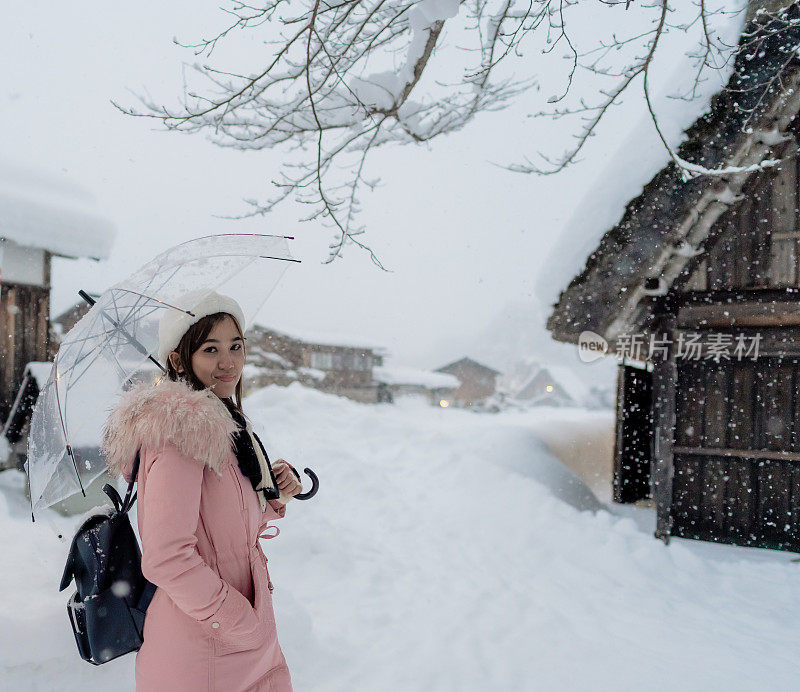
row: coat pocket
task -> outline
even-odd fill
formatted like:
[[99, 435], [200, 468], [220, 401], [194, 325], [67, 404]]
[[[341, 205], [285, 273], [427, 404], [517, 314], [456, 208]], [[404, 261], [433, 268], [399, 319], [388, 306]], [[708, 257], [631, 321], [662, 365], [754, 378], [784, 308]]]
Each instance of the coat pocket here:
[[246, 638], [233, 643], [226, 642], [220, 639], [214, 639], [214, 650], [216, 655], [223, 655], [255, 650], [265, 645], [271, 633], [275, 632], [275, 624], [270, 594], [267, 585], [266, 571], [261, 560], [256, 563], [251, 559], [251, 570], [253, 578], [254, 596], [254, 603], [253, 608], [258, 624], [253, 633]]

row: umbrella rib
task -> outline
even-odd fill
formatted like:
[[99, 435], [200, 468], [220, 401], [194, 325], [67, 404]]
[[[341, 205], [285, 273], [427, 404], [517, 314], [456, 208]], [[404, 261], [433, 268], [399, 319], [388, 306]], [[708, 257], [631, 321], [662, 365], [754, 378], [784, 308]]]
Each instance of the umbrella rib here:
[[84, 497], [86, 496], [76, 459], [68, 438], [60, 400], [57, 382], [59, 378], [58, 365], [58, 352], [54, 358], [55, 380], [56, 384], [55, 389], [55, 395], [58, 412], [67, 452], [72, 460], [73, 464], [81, 491]]
[[[71, 366], [63, 371], [64, 374], [69, 374], [84, 360], [92, 355], [96, 349], [106, 344], [101, 344], [94, 347], [90, 351], [79, 356]], [[97, 339], [100, 337], [113, 335], [114, 331], [113, 329], [77, 340], [69, 342], [66, 346], [71, 346], [75, 344], [83, 344], [90, 340]]]
[[301, 263], [301, 260], [292, 258], [287, 258], [271, 256], [267, 256], [259, 255], [258, 258], [271, 259], [280, 260], [284, 261], [291, 262]]
[[[79, 342], [80, 346], [74, 362], [67, 372], [71, 374], [75, 367], [85, 359], [89, 357], [96, 348], [96, 347], [84, 355], [84, 347], [89, 339], [84, 339]], [[94, 316], [90, 328], [97, 324], [97, 316]], [[67, 393], [73, 383], [72, 382], [66, 387]], [[101, 335], [108, 333], [106, 332], [101, 332]], [[56, 388], [56, 392], [58, 392], [58, 388]], [[66, 391], [65, 396], [66, 398]], [[66, 399], [65, 404], [66, 406]]]
[[[100, 333], [98, 336], [105, 336], [102, 342], [96, 344], [89, 352], [82, 354], [80, 358], [76, 360], [67, 372], [72, 373], [78, 365], [88, 358], [93, 354], [97, 357], [96, 353], [105, 349], [117, 333], [117, 329], [112, 329]], [[73, 380], [72, 377], [67, 387], [67, 391], [77, 384], [95, 361], [90, 361], [83, 370]]]
[[[119, 288], [111, 290], [111, 296], [115, 306], [117, 305], [116, 298], [114, 291], [121, 291], [130, 293], [168, 306], [180, 310], [180, 309], [157, 299], [129, 289]], [[123, 320], [123, 324], [127, 322], [131, 317], [135, 310], [137, 310], [139, 304], [137, 300], [131, 308]], [[156, 289], [156, 292], [162, 289], [165, 284], [170, 281], [180, 269], [180, 266], [175, 268], [172, 274], [168, 276], [158, 289]], [[149, 290], [158, 274], [154, 273], [142, 289]], [[157, 361], [153, 361], [161, 368], [164, 369]]]
[[[142, 294], [132, 290], [119, 287], [114, 287], [110, 289], [111, 298], [114, 303], [115, 308], [119, 313], [119, 306], [118, 306], [115, 292], [120, 291], [130, 293], [142, 297], [150, 298]], [[138, 299], [130, 308], [127, 315], [120, 320], [122, 324], [127, 323], [139, 306]], [[143, 288], [145, 290], [149, 289], [157, 274], [153, 274], [147, 283]]]
[[110, 333], [111, 333], [115, 330], [111, 329], [84, 337], [71, 339], [63, 344], [67, 347], [77, 344], [95, 339], [99, 336]]
[[113, 349], [109, 349], [113, 358], [115, 364], [122, 378], [126, 381], [130, 379], [130, 375], [126, 372], [122, 365], [119, 361]]
[[[120, 320], [121, 325], [128, 322], [139, 307], [139, 299], [137, 298], [132, 306], [128, 310], [127, 314]], [[133, 291], [129, 291], [126, 289], [115, 289], [111, 291], [111, 297], [118, 314], [119, 312], [119, 307], [117, 301], [116, 291], [128, 292], [141, 297], [141, 294]]]

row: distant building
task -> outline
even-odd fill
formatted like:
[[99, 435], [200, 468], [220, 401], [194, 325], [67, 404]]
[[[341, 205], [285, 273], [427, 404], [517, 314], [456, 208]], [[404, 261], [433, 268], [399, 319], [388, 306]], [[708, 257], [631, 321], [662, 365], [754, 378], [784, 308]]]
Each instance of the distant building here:
[[384, 384], [392, 400], [404, 396], [421, 396], [427, 399], [431, 404], [439, 406], [448, 406], [453, 399], [455, 393], [460, 386], [460, 381], [454, 375], [409, 367], [393, 366], [380, 366], [373, 369], [373, 378], [380, 384]]
[[22, 384], [26, 366], [30, 361], [46, 361], [51, 357], [49, 319], [51, 268], [52, 257], [104, 259], [108, 257], [114, 233], [111, 223], [97, 215], [92, 208], [92, 198], [83, 190], [63, 180], [0, 163], [0, 420], [5, 421]]
[[373, 345], [360, 345], [347, 338], [318, 335], [292, 335], [255, 324], [246, 334], [247, 344], [247, 354], [244, 375], [244, 385], [247, 392], [272, 384], [285, 386], [295, 381], [322, 391], [344, 396], [366, 403], [376, 403], [378, 399], [378, 383], [373, 378], [373, 368], [383, 363], [383, 349]]
[[571, 369], [565, 366], [543, 365], [537, 367], [519, 389], [512, 395], [516, 399], [534, 404], [561, 406], [586, 406], [592, 403], [593, 396], [589, 387], [583, 383], [578, 375]]
[[60, 341], [60, 338], [71, 330], [83, 316], [87, 314], [91, 307], [87, 302], [81, 300], [51, 320], [51, 326], [53, 333], [56, 338], [56, 341]]
[[496, 379], [502, 373], [466, 357], [435, 370], [434, 372], [450, 374], [458, 378], [460, 385], [453, 395], [454, 403], [459, 406], [469, 406], [494, 394], [496, 387]]

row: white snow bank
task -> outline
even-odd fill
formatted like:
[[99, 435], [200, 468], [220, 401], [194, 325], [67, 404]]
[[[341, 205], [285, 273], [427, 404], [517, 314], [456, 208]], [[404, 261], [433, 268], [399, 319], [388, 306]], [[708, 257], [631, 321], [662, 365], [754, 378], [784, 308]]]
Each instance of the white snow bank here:
[[21, 245], [42, 248], [57, 254], [73, 257], [86, 257], [102, 259], [108, 258], [115, 233], [114, 226], [107, 220], [98, 215], [94, 207], [92, 195], [65, 179], [18, 167], [0, 161], [0, 235]]
[[[262, 542], [269, 557], [279, 635], [297, 691], [408, 690], [442, 691], [537, 690], [616, 692], [620, 690], [749, 692], [793, 689], [796, 685], [796, 645], [800, 608], [797, 596], [798, 567], [789, 554], [675, 540], [668, 546], [652, 538], [653, 512], [628, 508], [584, 512], [559, 499], [550, 484], [565, 477], [532, 433], [540, 413], [483, 415], [410, 403], [400, 407], [372, 407], [296, 386], [264, 388], [246, 399], [244, 406], [271, 455], [317, 471], [322, 485], [311, 502], [291, 501], [278, 538]], [[96, 668], [79, 660], [64, 608], [69, 592], [56, 592], [74, 522], [43, 510], [32, 525], [20, 472], [0, 472], [0, 551], [4, 557], [0, 571], [0, 688], [81, 692], [87, 689], [134, 690], [133, 655]], [[573, 427], [581, 426], [581, 413], [575, 412]]]
[[456, 376], [446, 373], [439, 373], [407, 366], [391, 365], [373, 367], [373, 380], [390, 385], [414, 385], [426, 387], [431, 389], [440, 388], [456, 388], [460, 387], [460, 382]]

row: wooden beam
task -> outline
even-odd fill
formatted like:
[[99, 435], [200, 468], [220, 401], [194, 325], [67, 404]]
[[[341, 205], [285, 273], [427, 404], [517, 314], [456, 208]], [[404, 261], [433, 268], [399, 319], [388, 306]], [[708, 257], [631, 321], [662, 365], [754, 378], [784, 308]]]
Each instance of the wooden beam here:
[[797, 302], [774, 303], [754, 302], [722, 305], [718, 304], [688, 305], [678, 310], [678, 324], [682, 327], [756, 327], [763, 326], [767, 327], [792, 326], [800, 325], [800, 312]]
[[725, 457], [737, 459], [765, 459], [791, 461], [800, 461], [800, 453], [785, 452], [780, 450], [759, 450], [743, 449], [696, 447], [675, 446], [673, 449], [674, 454], [679, 454], [701, 456], [712, 456]]
[[690, 305], [729, 305], [733, 303], [757, 303], [800, 302], [800, 288], [794, 287], [783, 287], [779, 288], [729, 289], [702, 291], [689, 291], [682, 293], [670, 294], [666, 306], [672, 309], [677, 309]]
[[614, 457], [614, 472], [612, 482], [613, 501], [618, 503], [622, 502], [622, 493], [620, 473], [619, 471], [622, 466], [622, 459], [624, 452], [624, 437], [623, 433], [625, 413], [624, 411], [625, 401], [625, 379], [624, 374], [625, 366], [621, 364], [617, 366], [617, 387], [615, 432]]
[[668, 347], [668, 357], [655, 363], [653, 367], [654, 444], [651, 475], [651, 496], [656, 502], [656, 527], [655, 536], [668, 543], [672, 525], [672, 491], [674, 472], [674, 459], [673, 454], [676, 412], [675, 406], [676, 400], [677, 367], [675, 359], [674, 346], [675, 319], [671, 317], [664, 320], [662, 331], [667, 334], [671, 342]]

